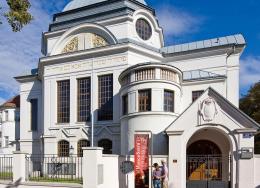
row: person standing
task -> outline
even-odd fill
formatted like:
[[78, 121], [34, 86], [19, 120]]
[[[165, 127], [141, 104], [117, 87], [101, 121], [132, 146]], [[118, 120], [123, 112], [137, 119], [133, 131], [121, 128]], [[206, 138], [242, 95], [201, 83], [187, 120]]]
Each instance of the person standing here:
[[162, 168], [162, 174], [161, 178], [162, 184], [162, 188], [168, 188], [168, 168], [165, 160], [161, 160]]
[[158, 163], [154, 163], [154, 165], [153, 165], [155, 169], [154, 168], [153, 175], [153, 187], [156, 188], [161, 188], [161, 180], [162, 172], [160, 168], [159, 167]]

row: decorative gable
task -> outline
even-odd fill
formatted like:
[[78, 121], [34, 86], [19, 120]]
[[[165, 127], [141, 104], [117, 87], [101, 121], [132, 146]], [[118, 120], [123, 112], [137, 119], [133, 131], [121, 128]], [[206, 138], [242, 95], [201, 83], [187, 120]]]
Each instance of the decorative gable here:
[[219, 125], [223, 126], [232, 131], [239, 130], [256, 130], [260, 128], [260, 125], [245, 114], [213, 89], [209, 87], [203, 94], [182, 113], [166, 130], [166, 132], [181, 132], [197, 126], [209, 125], [214, 126]]

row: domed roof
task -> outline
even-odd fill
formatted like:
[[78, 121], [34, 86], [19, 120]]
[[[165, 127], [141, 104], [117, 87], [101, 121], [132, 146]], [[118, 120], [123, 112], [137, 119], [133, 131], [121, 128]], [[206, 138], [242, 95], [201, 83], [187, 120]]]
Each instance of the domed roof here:
[[[97, 3], [105, 1], [108, 1], [106, 0], [72, 0], [71, 2], [67, 4], [63, 10], [63, 12], [71, 10], [82, 7]], [[135, 0], [145, 5], [147, 5], [145, 1], [146, 0]]]

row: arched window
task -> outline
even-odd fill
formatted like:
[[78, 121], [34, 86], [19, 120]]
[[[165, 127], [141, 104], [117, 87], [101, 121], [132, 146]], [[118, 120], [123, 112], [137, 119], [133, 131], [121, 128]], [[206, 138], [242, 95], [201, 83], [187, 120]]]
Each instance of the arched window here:
[[58, 143], [58, 157], [69, 157], [69, 152], [70, 154], [69, 149], [70, 151], [69, 142], [65, 140], [64, 140], [60, 141]]
[[108, 139], [100, 139], [102, 140], [98, 141], [98, 147], [103, 147], [103, 154], [112, 154], [112, 141]]
[[140, 38], [144, 39], [142, 40], [147, 40], [151, 38], [152, 34], [152, 28], [147, 20], [146, 20], [142, 18], [141, 18], [137, 20], [136, 25], [136, 31]]
[[82, 148], [85, 147], [89, 147], [90, 146], [90, 142], [87, 140], [80, 140], [79, 142], [78, 140], [77, 149], [77, 153], [78, 157], [83, 157], [83, 152]]
[[255, 136], [255, 145], [254, 148], [255, 146], [254, 150], [255, 149], [254, 153], [255, 151], [255, 154], [260, 154], [260, 133], [256, 135]]

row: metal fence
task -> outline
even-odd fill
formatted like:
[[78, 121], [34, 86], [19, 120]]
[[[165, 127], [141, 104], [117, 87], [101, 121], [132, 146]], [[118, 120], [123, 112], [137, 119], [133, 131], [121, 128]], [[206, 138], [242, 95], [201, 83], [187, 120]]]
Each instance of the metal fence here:
[[0, 180], [12, 180], [13, 178], [13, 157], [9, 155], [1, 155], [0, 158]]
[[29, 181], [46, 182], [54, 182], [75, 183], [82, 183], [83, 180], [82, 175], [82, 157], [74, 156], [67, 157], [47, 156], [33, 155], [31, 156], [26, 156], [26, 160], [27, 176]]

